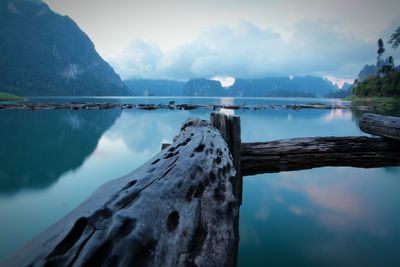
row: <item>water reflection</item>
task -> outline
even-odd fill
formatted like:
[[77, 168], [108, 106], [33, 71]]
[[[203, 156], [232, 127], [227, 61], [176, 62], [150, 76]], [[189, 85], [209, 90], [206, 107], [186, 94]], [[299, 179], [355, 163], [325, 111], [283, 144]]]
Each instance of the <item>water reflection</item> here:
[[114, 122], [120, 114], [120, 110], [98, 111], [71, 111], [67, 110], [59, 111], [43, 110], [34, 112], [22, 111], [1, 111], [0, 116], [1, 123], [6, 127], [0, 133], [0, 194], [11, 194], [23, 189], [33, 189], [44, 188], [55, 182], [62, 174], [79, 167], [83, 162], [94, 150], [100, 137]]
[[[234, 105], [235, 101], [235, 98], [231, 97], [224, 97], [226, 98], [221, 98], [220, 103], [220, 105]], [[227, 109], [223, 108], [219, 111], [227, 115], [235, 115], [235, 111], [232, 109]]]
[[346, 120], [352, 120], [352, 113], [350, 110], [332, 109], [334, 110], [330, 110], [329, 115], [328, 113], [325, 117], [324, 115], [324, 120], [328, 122], [334, 120], [339, 120], [337, 119]]
[[[56, 221], [79, 204], [99, 186], [109, 180], [123, 175], [138, 167], [160, 151], [161, 142], [171, 142], [183, 122], [190, 117], [209, 119], [209, 110], [199, 109], [188, 111], [157, 110], [153, 111], [135, 110], [70, 111], [0, 111], [0, 117], [3, 127], [0, 133], [0, 225], [0, 258], [11, 252], [34, 235]], [[243, 203], [240, 216], [240, 266], [400, 266], [397, 244], [400, 240], [400, 216], [397, 211], [400, 200], [400, 168], [382, 168], [369, 170], [350, 168], [321, 168], [312, 170], [261, 175], [244, 179]], [[235, 114], [241, 117], [243, 142], [264, 141], [295, 137], [364, 135], [355, 122], [356, 115], [348, 110], [339, 111], [321, 110], [235, 110]], [[196, 99], [174, 98], [176, 103], [235, 104], [289, 104], [291, 99], [229, 99], [210, 98]], [[157, 104], [170, 102], [171, 98], [152, 98], [145, 101]], [[120, 101], [144, 103], [142, 98], [128, 98]], [[293, 103], [311, 102], [303, 99]], [[34, 188], [39, 190], [21, 190]], [[26, 221], [31, 223], [26, 228]]]
[[158, 151], [159, 151], [163, 142], [172, 142], [173, 137], [177, 134], [183, 122], [189, 117], [194, 117], [193, 112], [182, 112], [178, 115], [176, 111], [160, 110], [155, 115], [153, 112], [136, 110], [128, 110], [123, 112], [120, 118], [116, 122], [114, 126], [104, 137], [114, 140], [120, 137], [123, 141], [132, 152], [137, 154]]
[[[246, 266], [398, 266], [400, 262], [397, 247], [392, 245], [400, 239], [400, 218], [397, 214], [397, 204], [400, 199], [400, 168], [390, 168], [389, 172], [383, 168], [377, 169], [333, 168], [321, 168], [311, 170], [295, 172], [286, 172], [275, 174], [268, 174], [245, 178], [243, 206], [241, 210], [240, 232], [241, 236], [239, 266]], [[286, 253], [291, 257], [286, 257], [281, 253]]]

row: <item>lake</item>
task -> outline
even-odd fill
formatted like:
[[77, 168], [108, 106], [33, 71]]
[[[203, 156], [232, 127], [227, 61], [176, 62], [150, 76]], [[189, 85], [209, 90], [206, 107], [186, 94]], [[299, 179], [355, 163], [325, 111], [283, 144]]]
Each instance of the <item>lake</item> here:
[[[39, 110], [34, 112], [23, 110], [0, 110], [0, 259], [4, 258], [20, 246], [73, 209], [106, 181], [125, 175], [147, 161], [159, 151], [162, 143], [170, 142], [179, 131], [181, 124], [189, 117], [208, 119], [210, 110], [198, 109], [189, 111], [181, 110], [110, 110]], [[400, 167], [366, 169], [343, 167], [324, 167], [310, 170], [278, 173], [244, 177], [243, 202], [240, 211], [240, 229], [239, 266], [400, 266], [399, 244], [400, 240]], [[367, 134], [360, 131], [357, 124], [360, 113], [347, 110], [281, 110], [233, 110], [226, 111], [241, 116], [243, 142], [267, 141], [295, 137], [330, 136], [358, 136]], [[337, 100], [321, 99], [238, 98], [33, 98], [33, 102], [84, 101], [158, 104], [167, 102], [206, 104], [287, 104], [316, 102], [346, 104]]]

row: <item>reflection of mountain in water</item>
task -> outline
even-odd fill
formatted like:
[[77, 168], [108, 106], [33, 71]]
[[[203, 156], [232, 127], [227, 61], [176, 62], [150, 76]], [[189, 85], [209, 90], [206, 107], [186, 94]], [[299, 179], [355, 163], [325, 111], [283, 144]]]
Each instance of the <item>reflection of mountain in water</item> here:
[[58, 179], [63, 173], [78, 168], [94, 150], [102, 134], [113, 124], [120, 114], [121, 110], [94, 111], [67, 111], [42, 110], [33, 112], [21, 111], [2, 111], [0, 115], [1, 121], [4, 128], [0, 133], [0, 194], [9, 193], [14, 193], [19, 190], [29, 188], [40, 188], [47, 187]]

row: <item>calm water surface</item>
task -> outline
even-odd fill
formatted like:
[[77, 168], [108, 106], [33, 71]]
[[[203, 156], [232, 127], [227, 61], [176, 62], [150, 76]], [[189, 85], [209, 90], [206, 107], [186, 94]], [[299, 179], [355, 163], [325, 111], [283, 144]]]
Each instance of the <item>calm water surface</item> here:
[[[104, 182], [128, 173], [159, 152], [162, 142], [170, 142], [188, 116], [208, 119], [210, 110], [198, 110], [189, 111], [93, 110], [48, 110], [36, 111], [0, 110], [0, 259], [5, 257], [42, 230], [58, 220], [74, 208]], [[400, 214], [397, 207], [400, 202], [400, 168], [387, 168], [365, 169], [337, 167], [333, 168], [328, 167], [303, 171], [277, 173], [245, 177], [244, 182], [243, 204], [240, 211], [240, 235], [239, 266], [400, 266]], [[235, 112], [242, 119], [242, 141], [246, 142], [274, 140], [291, 137], [364, 135], [357, 126], [358, 115], [350, 111], [310, 110], [248, 110]], [[160, 104], [173, 100], [177, 103], [226, 104], [283, 104], [316, 102], [315, 99], [184, 98], [54, 98], [50, 99], [36, 98], [32, 101], [75, 101], [112, 102]], [[336, 100], [317, 99], [317, 101], [331, 103]]]

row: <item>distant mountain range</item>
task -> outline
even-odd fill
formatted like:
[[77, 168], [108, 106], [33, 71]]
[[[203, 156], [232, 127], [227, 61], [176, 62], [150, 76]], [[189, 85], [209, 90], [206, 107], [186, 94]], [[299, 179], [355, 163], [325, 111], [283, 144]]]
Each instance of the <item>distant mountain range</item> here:
[[374, 65], [365, 65], [360, 71], [357, 78], [359, 82], [365, 81], [366, 80], [371, 77], [375, 77], [377, 72], [377, 67]]
[[137, 79], [131, 79], [127, 80], [123, 80], [130, 90], [130, 94], [137, 96], [182, 96], [183, 89], [185, 82], [170, 80], [159, 80]]
[[220, 96], [243, 97], [322, 97], [339, 89], [327, 79], [312, 76], [296, 77], [274, 77], [259, 79], [237, 79], [233, 85], [227, 88], [222, 87], [220, 82], [203, 78], [190, 80], [186, 82], [166, 80], [155, 80], [133, 79], [122, 82], [120, 78], [106, 61], [101, 58], [90, 39], [77, 25], [74, 21], [67, 16], [62, 16], [52, 11], [46, 4], [39, 0], [0, 0], [0, 91], [25, 96], [93, 96], [116, 95], [159, 96]]
[[130, 94], [127, 87], [106, 61], [102, 59], [96, 51], [94, 45], [88, 37], [77, 25], [74, 21], [67, 16], [62, 16], [54, 12], [44, 3], [38, 0], [0, 0], [0, 91], [26, 96], [37, 95], [123, 95]]
[[176, 96], [220, 96], [243, 97], [322, 97], [333, 91], [338, 90], [338, 87], [326, 79], [312, 76], [306, 76], [302, 77], [295, 77], [291, 78], [287, 77], [276, 77], [260, 79], [236, 79], [234, 84], [230, 87], [224, 88], [219, 81], [202, 78], [192, 79], [185, 83], [181, 82], [165, 80], [128, 80], [124, 81], [131, 90], [134, 95], [144, 95], [165, 96], [169, 95]]
[[[376, 66], [376, 65], [371, 64], [373, 65], [365, 65], [361, 70], [359, 73], [357, 78], [359, 82], [361, 82], [367, 80], [368, 78], [375, 77], [377, 73], [378, 69]], [[400, 72], [400, 65], [396, 67], [393, 69], [397, 72]], [[383, 65], [383, 60], [382, 63]]]

